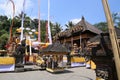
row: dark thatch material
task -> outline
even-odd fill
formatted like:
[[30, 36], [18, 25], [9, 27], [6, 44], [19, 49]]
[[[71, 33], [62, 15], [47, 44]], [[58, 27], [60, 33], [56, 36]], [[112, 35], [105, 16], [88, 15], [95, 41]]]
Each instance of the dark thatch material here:
[[73, 34], [81, 32], [89, 31], [93, 33], [98, 34], [102, 33], [102, 31], [97, 28], [86, 21], [85, 21], [84, 17], [81, 18], [83, 19], [70, 29], [68, 30], [66, 30], [57, 34], [55, 34], [57, 35], [53, 38], [58, 39], [61, 37], [69, 37]]
[[115, 27], [116, 32], [118, 40], [119, 38], [120, 40], [120, 28]]
[[109, 36], [109, 34], [107, 33], [101, 33], [101, 34], [96, 36], [92, 38], [88, 41], [89, 43], [87, 45], [92, 48], [92, 54], [98, 56], [112, 56], [111, 42]]
[[65, 45], [60, 44], [60, 42], [57, 42], [53, 43], [53, 44], [48, 46], [47, 48], [43, 49], [42, 53], [43, 52], [44, 54], [48, 53], [46, 54], [67, 54], [71, 51], [64, 46]]
[[90, 39], [89, 40], [90, 43], [95, 42], [100, 42], [100, 37], [102, 36], [98, 35]]
[[[110, 38], [108, 31], [106, 33], [102, 33], [88, 40], [89, 43], [87, 44], [88, 46], [93, 48], [94, 51], [96, 50], [97, 52], [93, 52], [96, 53], [97, 56], [98, 54], [100, 55], [98, 56], [105, 54], [106, 55], [110, 55], [111, 57], [112, 53], [112, 48]], [[120, 29], [116, 27], [115, 28], [117, 36], [117, 39], [120, 39]], [[100, 46], [102, 51], [102, 48], [104, 52], [102, 52], [100, 53], [102, 54], [99, 54], [100, 52], [97, 51], [101, 51], [99, 50], [101, 49], [97, 47]]]
[[[89, 42], [100, 42], [100, 40], [104, 35], [104, 38], [107, 44], [110, 44], [110, 40], [108, 30], [106, 33], [102, 33], [90, 39], [89, 38]], [[117, 33], [117, 38], [120, 39], [120, 29], [116, 27], [115, 26], [116, 35]]]
[[74, 26], [82, 26], [83, 28], [83, 33], [84, 31], [88, 31], [92, 32], [96, 34], [99, 34], [103, 32], [97, 28], [86, 21], [85, 21], [84, 17], [81, 18], [83, 19]]
[[105, 39], [104, 40], [105, 43], [103, 44], [110, 44], [110, 40], [109, 35], [108, 33], [102, 33], [94, 37], [89, 39], [89, 41], [88, 39], [89, 43], [94, 43], [98, 42], [101, 43], [101, 39]]

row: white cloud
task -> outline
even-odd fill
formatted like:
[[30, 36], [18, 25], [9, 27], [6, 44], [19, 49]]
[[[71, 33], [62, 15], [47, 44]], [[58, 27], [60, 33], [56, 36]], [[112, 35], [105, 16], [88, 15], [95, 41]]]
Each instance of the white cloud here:
[[72, 21], [73, 24], [77, 24], [80, 20], [81, 22], [81, 19], [73, 19], [69, 21]]
[[[35, 15], [28, 15], [32, 18], [30, 19], [37, 19], [38, 17], [38, 13]], [[41, 19], [46, 16], [48, 16], [44, 13], [40, 13], [40, 19]]]
[[80, 17], [79, 19], [75, 18], [77, 19], [72, 19], [66, 22], [67, 25], [69, 21], [70, 22], [71, 22], [75, 25], [80, 21], [81, 21]]
[[[13, 12], [13, 8], [12, 4], [9, 0], [5, 1], [7, 0], [4, 0], [0, 2], [0, 9], [1, 11], [0, 12], [2, 12], [2, 14], [9, 16], [7, 17], [12, 17]], [[16, 15], [20, 14], [23, 9], [23, 1], [25, 0], [13, 0], [15, 5], [15, 15]], [[31, 0], [26, 0], [25, 5], [25, 13], [27, 9], [28, 10], [32, 8], [31, 7], [33, 6], [33, 4]]]
[[[75, 25], [80, 21], [82, 20], [80, 18], [76, 19], [78, 18], [74, 19], [71, 19], [71, 20], [66, 22], [67, 25], [69, 23], [67, 22], [71, 22]], [[63, 29], [64, 30], [67, 28], [64, 24]]]

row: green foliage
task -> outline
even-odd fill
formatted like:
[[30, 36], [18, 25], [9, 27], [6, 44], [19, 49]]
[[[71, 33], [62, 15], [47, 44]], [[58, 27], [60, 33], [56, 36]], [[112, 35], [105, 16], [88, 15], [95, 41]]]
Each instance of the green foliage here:
[[0, 40], [0, 49], [5, 49], [6, 42], [8, 41], [8, 36], [10, 36], [6, 33], [8, 32], [4, 33], [6, 31], [3, 30], [0, 32], [5, 34], [1, 35]]
[[73, 26], [74, 28], [74, 25], [72, 21], [69, 21], [67, 25], [66, 23], [65, 25], [67, 28], [68, 29], [72, 28]]
[[112, 16], [114, 24], [116, 27], [120, 28], [120, 13], [113, 13]]
[[43, 20], [42, 19], [40, 23], [41, 31], [40, 29], [41, 35], [41, 41], [44, 42], [45, 42], [46, 33], [46, 29], [47, 21]]
[[0, 16], [0, 30], [5, 29], [7, 31], [9, 31], [10, 21], [11, 20], [8, 20], [7, 16]]
[[94, 26], [103, 31], [104, 32], [106, 32], [108, 30], [108, 26], [106, 22], [102, 22], [94, 24]]
[[50, 27], [51, 25], [51, 32], [52, 36], [55, 36], [57, 32], [58, 34], [62, 29], [61, 25], [60, 24], [56, 22], [57, 23], [53, 24], [51, 23]]
[[[16, 28], [17, 29], [21, 27], [21, 23], [22, 13], [20, 14], [19, 15], [14, 17], [14, 19], [9, 18], [6, 16], [4, 16], [0, 15], [0, 49], [5, 49], [5, 47], [4, 47], [8, 41], [9, 39], [9, 29], [12, 23], [12, 19], [14, 22], [12, 31], [13, 35], [14, 36], [16, 32]], [[24, 15], [24, 28], [27, 28], [28, 27], [32, 29], [36, 29], [37, 32], [38, 30], [38, 19], [33, 19], [33, 20], [25, 14]], [[41, 34], [41, 41], [44, 42], [45, 42], [46, 36], [46, 32], [47, 20], [42, 20], [41, 19], [40, 24], [41, 30], [40, 28]], [[52, 37], [56, 35], [55, 34], [61, 31], [62, 29], [60, 25], [61, 24], [55, 23], [55, 24], [50, 22], [50, 27], [52, 35]], [[25, 33], [25, 30], [24, 31]]]
[[8, 16], [0, 16], [0, 49], [5, 49], [4, 45], [5, 45], [8, 39], [9, 30], [10, 22], [10, 20], [6, 17]]
[[[107, 22], [100, 22], [93, 25], [104, 32], [105, 32], [109, 29], [108, 28]], [[112, 15], [114, 26], [118, 27], [119, 29], [120, 27], [120, 15], [117, 13], [113, 13]]]

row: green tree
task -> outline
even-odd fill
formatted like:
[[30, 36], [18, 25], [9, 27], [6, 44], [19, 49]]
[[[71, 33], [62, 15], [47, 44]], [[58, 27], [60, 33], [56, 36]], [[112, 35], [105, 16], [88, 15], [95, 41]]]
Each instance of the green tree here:
[[2, 34], [0, 37], [0, 49], [5, 49], [5, 46], [8, 40], [9, 35], [7, 33], [5, 30], [1, 30], [0, 33], [1, 34]]
[[66, 23], [65, 25], [67, 28], [68, 29], [72, 28], [73, 26], [74, 28], [74, 25], [72, 21], [69, 21], [67, 25]]
[[10, 23], [10, 19], [9, 21], [7, 16], [0, 16], [0, 30], [5, 29], [7, 31], [9, 31]]
[[[46, 30], [47, 32], [46, 28], [47, 24], [47, 20], [41, 20], [40, 22], [40, 26], [41, 30], [40, 28], [41, 34], [41, 41], [44, 42], [45, 42], [46, 36], [49, 36], [47, 35], [46, 34]], [[61, 31], [62, 29], [60, 24], [56, 22], [57, 23], [54, 23], [50, 22], [50, 26], [51, 32], [52, 37], [56, 35], [55, 34]], [[37, 31], [38, 29], [38, 19], [33, 19], [35, 20], [32, 20]]]
[[103, 31], [104, 32], [108, 30], [108, 26], [106, 22], [102, 22], [94, 24], [94, 26]]
[[10, 21], [7, 16], [4, 16], [0, 15], [0, 49], [5, 49], [4, 45], [6, 44], [9, 36], [9, 33]]
[[113, 13], [112, 16], [114, 24], [116, 27], [120, 28], [120, 13]]
[[[4, 16], [0, 15], [0, 30], [1, 28], [0, 35], [0, 49], [5, 49], [4, 46], [8, 42], [10, 34], [9, 36], [9, 29], [11, 25], [12, 21], [12, 19], [7, 17], [8, 16]], [[38, 32], [38, 19], [33, 19], [33, 20], [28, 16], [25, 14], [24, 19], [24, 28], [26, 28], [27, 27], [36, 29]], [[13, 33], [14, 36], [16, 32], [16, 29], [21, 27], [21, 23], [22, 13], [20, 14], [19, 15], [14, 17], [14, 21], [12, 33]], [[55, 23], [50, 22], [50, 26], [52, 37], [57, 33], [61, 31], [62, 29], [61, 25], [58, 23], [57, 22]], [[46, 30], [47, 20], [41, 20], [40, 22], [41, 30], [40, 28], [41, 32], [41, 38], [42, 42], [44, 42], [46, 37]], [[25, 33], [25, 30], [24, 31]]]
[[51, 22], [51, 28], [52, 38], [54, 36], [62, 30], [62, 28], [60, 24], [56, 22], [54, 25], [54, 23], [52, 24]]
[[[104, 32], [108, 30], [108, 27], [107, 22], [100, 22], [95, 24], [93, 25]], [[114, 24], [114, 26], [120, 28], [120, 15], [117, 13], [113, 13], [112, 16]]]

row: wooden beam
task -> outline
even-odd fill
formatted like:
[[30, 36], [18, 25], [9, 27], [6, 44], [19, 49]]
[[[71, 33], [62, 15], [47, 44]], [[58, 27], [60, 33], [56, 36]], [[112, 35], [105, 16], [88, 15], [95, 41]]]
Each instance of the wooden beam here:
[[109, 29], [110, 38], [112, 46], [114, 57], [116, 68], [118, 79], [119, 80], [120, 80], [120, 70], [119, 72], [120, 68], [120, 57], [119, 53], [120, 55], [119, 46], [117, 40], [116, 31], [115, 33], [114, 25], [112, 20], [112, 16], [111, 16], [109, 7], [108, 2], [107, 0], [102, 0], [103, 5], [106, 17], [108, 24], [108, 31]]

